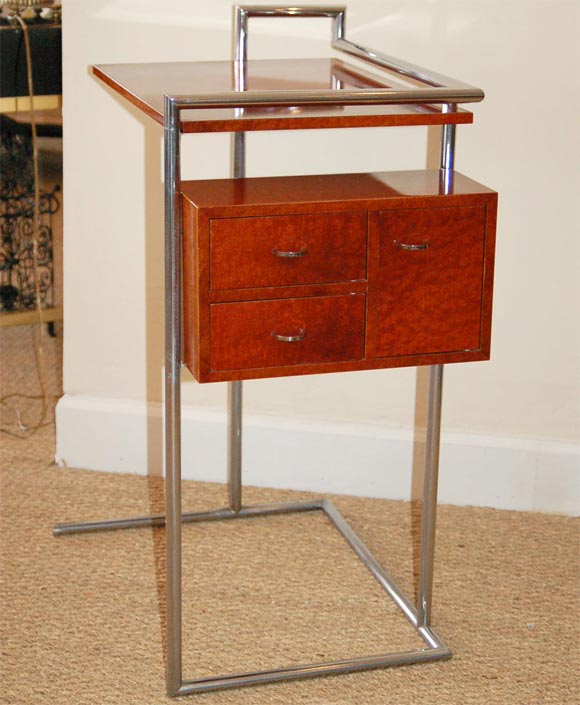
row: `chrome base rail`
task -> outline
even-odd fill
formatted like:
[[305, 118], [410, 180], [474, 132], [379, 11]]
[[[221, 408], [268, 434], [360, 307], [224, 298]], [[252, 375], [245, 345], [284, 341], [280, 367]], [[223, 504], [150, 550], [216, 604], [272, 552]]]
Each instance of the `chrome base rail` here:
[[[242, 507], [237, 511], [230, 508], [221, 508], [200, 512], [182, 512], [181, 517], [182, 523], [193, 523], [251, 517], [313, 511], [322, 509], [323, 500], [279, 503], [260, 505], [250, 505]], [[58, 524], [53, 527], [53, 535], [58, 536], [82, 533], [95, 533], [121, 529], [129, 529], [151, 527], [164, 527], [166, 523], [166, 516], [161, 514], [146, 516], [121, 519]]]
[[306, 665], [268, 671], [261, 671], [185, 682], [180, 688], [177, 694], [184, 695], [207, 691], [233, 688], [277, 682], [343, 674], [366, 670], [412, 664], [449, 658], [450, 652], [446, 647], [420, 651], [402, 652], [398, 654], [388, 654], [372, 657], [363, 657], [355, 659]]
[[[378, 583], [392, 599], [425, 643], [425, 647], [420, 649], [360, 657], [328, 662], [322, 662], [269, 670], [221, 675], [180, 682], [172, 695], [185, 695], [201, 692], [322, 676], [403, 665], [450, 658], [451, 652], [431, 627], [419, 623], [417, 610], [405, 596], [395, 581], [381, 565], [371, 551], [346, 521], [337, 508], [327, 498], [304, 501], [277, 503], [241, 507], [239, 511], [223, 508], [202, 512], [186, 512], [181, 515], [183, 523], [237, 519], [315, 511], [323, 511], [354, 551], [359, 556]], [[58, 536], [121, 529], [145, 527], [159, 527], [165, 525], [164, 514], [107, 521], [67, 524], [54, 526], [53, 533]]]

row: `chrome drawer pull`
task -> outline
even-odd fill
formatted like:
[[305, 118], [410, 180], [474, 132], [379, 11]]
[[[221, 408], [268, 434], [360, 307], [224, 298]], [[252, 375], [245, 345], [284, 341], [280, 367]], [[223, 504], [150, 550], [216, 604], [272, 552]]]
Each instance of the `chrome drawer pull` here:
[[400, 242], [394, 239], [393, 242], [397, 248], [402, 250], [409, 251], [414, 251], [427, 250], [429, 246], [429, 242], [425, 242], [420, 244], [408, 244]]
[[275, 248], [271, 250], [272, 254], [278, 257], [283, 258], [297, 258], [305, 256], [309, 250], [306, 246], [302, 246], [301, 250], [293, 251], [281, 251]]
[[281, 342], [292, 343], [302, 341], [305, 337], [305, 329], [300, 329], [296, 335], [292, 335], [288, 336], [278, 334], [274, 331], [271, 332], [272, 337], [276, 339], [277, 341]]

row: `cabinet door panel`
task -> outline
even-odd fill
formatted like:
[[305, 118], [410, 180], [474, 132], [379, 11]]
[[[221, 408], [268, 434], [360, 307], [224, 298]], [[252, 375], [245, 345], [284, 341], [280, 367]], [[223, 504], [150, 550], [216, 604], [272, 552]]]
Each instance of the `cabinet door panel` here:
[[212, 290], [234, 289], [348, 281], [366, 279], [366, 254], [367, 226], [366, 213], [359, 211], [343, 213], [317, 213], [221, 219], [212, 219], [210, 226], [210, 286]]
[[304, 298], [212, 304], [210, 308], [211, 348], [211, 369], [216, 371], [248, 369], [314, 363], [327, 363], [339, 361], [363, 359], [364, 349], [365, 295], [340, 295]]
[[470, 350], [478, 350], [480, 346], [485, 237], [485, 208], [481, 206], [382, 211], [371, 215], [371, 251], [373, 259], [369, 266], [369, 309], [368, 352], [370, 357], [398, 356]]

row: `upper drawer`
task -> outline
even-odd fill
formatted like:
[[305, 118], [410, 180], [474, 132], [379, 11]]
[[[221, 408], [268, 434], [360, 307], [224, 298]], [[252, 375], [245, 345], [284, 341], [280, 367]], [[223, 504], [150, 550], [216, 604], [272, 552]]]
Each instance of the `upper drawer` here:
[[210, 220], [210, 286], [212, 290], [327, 283], [366, 279], [366, 257], [367, 223], [366, 211], [341, 213], [314, 213]]

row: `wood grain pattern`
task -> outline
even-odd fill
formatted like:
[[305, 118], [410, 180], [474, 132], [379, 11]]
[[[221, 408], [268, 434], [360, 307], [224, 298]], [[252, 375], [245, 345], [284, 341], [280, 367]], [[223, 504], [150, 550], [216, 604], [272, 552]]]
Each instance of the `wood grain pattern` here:
[[484, 264], [481, 321], [481, 349], [488, 360], [492, 352], [491, 351], [492, 312], [493, 304], [493, 289], [495, 256], [496, 234], [498, 201], [497, 194], [495, 198], [489, 202], [486, 208], [485, 239], [485, 253]]
[[[219, 304], [212, 304], [210, 308], [211, 361], [212, 371], [259, 368], [267, 366], [280, 366], [362, 359], [364, 348], [365, 295], [344, 295], [340, 296], [323, 296], [299, 299], [272, 300]], [[299, 340], [292, 341], [276, 339], [276, 335], [286, 337], [296, 336]]]
[[[457, 173], [452, 194], [442, 194], [438, 171], [192, 182], [183, 184], [185, 362], [198, 380], [204, 382], [482, 360], [489, 359], [497, 197], [493, 191]], [[270, 250], [272, 238], [282, 238], [279, 246], [298, 247], [297, 235], [305, 222], [321, 233], [321, 253], [313, 267], [300, 275], [282, 275]], [[339, 267], [341, 248], [345, 248], [344, 260], [365, 276], [354, 281], [323, 281], [327, 268]], [[303, 328], [308, 333], [303, 342], [287, 343], [276, 341], [271, 334], [294, 335]], [[397, 244], [429, 246], [424, 250], [400, 249]], [[250, 251], [252, 255], [242, 267], [239, 258]], [[266, 242], [266, 254], [260, 262], [259, 248]], [[321, 331], [321, 337], [313, 337], [312, 330]], [[335, 264], [325, 261], [336, 256]]]
[[360, 360], [338, 361], [327, 360], [323, 362], [313, 363], [271, 366], [235, 370], [215, 371], [205, 371], [196, 379], [202, 383], [214, 382], [235, 381], [316, 374], [337, 373], [379, 369], [390, 369], [404, 367], [414, 367], [418, 366], [486, 361], [490, 357], [482, 351], [472, 351], [474, 352], [438, 353], [377, 358], [364, 358]]
[[213, 219], [210, 224], [210, 285], [213, 290], [335, 282], [366, 279], [366, 255], [367, 215], [363, 210], [349, 213], [313, 213], [282, 216]]
[[182, 307], [184, 324], [183, 329], [183, 354], [184, 360], [190, 360], [192, 372], [194, 359], [196, 367], [194, 374], [199, 375], [200, 341], [203, 335], [200, 326], [200, 310], [202, 306], [199, 293], [200, 273], [198, 265], [200, 260], [196, 255], [199, 251], [197, 221], [195, 212], [190, 208], [184, 207], [182, 219], [183, 241], [182, 245], [183, 255], [183, 280], [188, 284], [183, 286], [182, 297]]
[[[384, 211], [373, 214], [370, 221], [370, 236], [375, 241], [373, 250], [376, 263], [372, 270], [369, 289], [369, 356], [376, 357], [471, 350], [480, 349], [481, 310], [483, 281], [485, 208], [481, 206]], [[427, 249], [405, 249], [415, 247]]]
[[[241, 112], [230, 109], [192, 109], [183, 111], [181, 117], [183, 133], [350, 127], [393, 126], [472, 123], [473, 114], [463, 109], [450, 113], [442, 113], [440, 106], [425, 104], [403, 105], [246, 108]], [[163, 125], [163, 95], [184, 96], [199, 93], [214, 93], [235, 92], [235, 74], [233, 61], [215, 62], [181, 62], [101, 65], [91, 67], [94, 75], [154, 120]], [[387, 80], [337, 59], [285, 59], [248, 61], [247, 91], [338, 90], [364, 88], [387, 88], [397, 84], [395, 80]]]
[[[187, 181], [182, 182], [182, 194], [195, 208], [204, 209], [211, 217], [246, 217], [250, 215], [275, 215], [281, 213], [293, 213], [319, 211], [342, 211], [357, 209], [375, 210], [387, 208], [427, 207], [445, 193], [438, 169], [368, 173], [311, 175]], [[494, 194], [492, 190], [480, 184], [459, 172], [455, 172], [451, 192], [445, 196], [445, 203], [456, 205], [468, 204], [475, 194]]]

